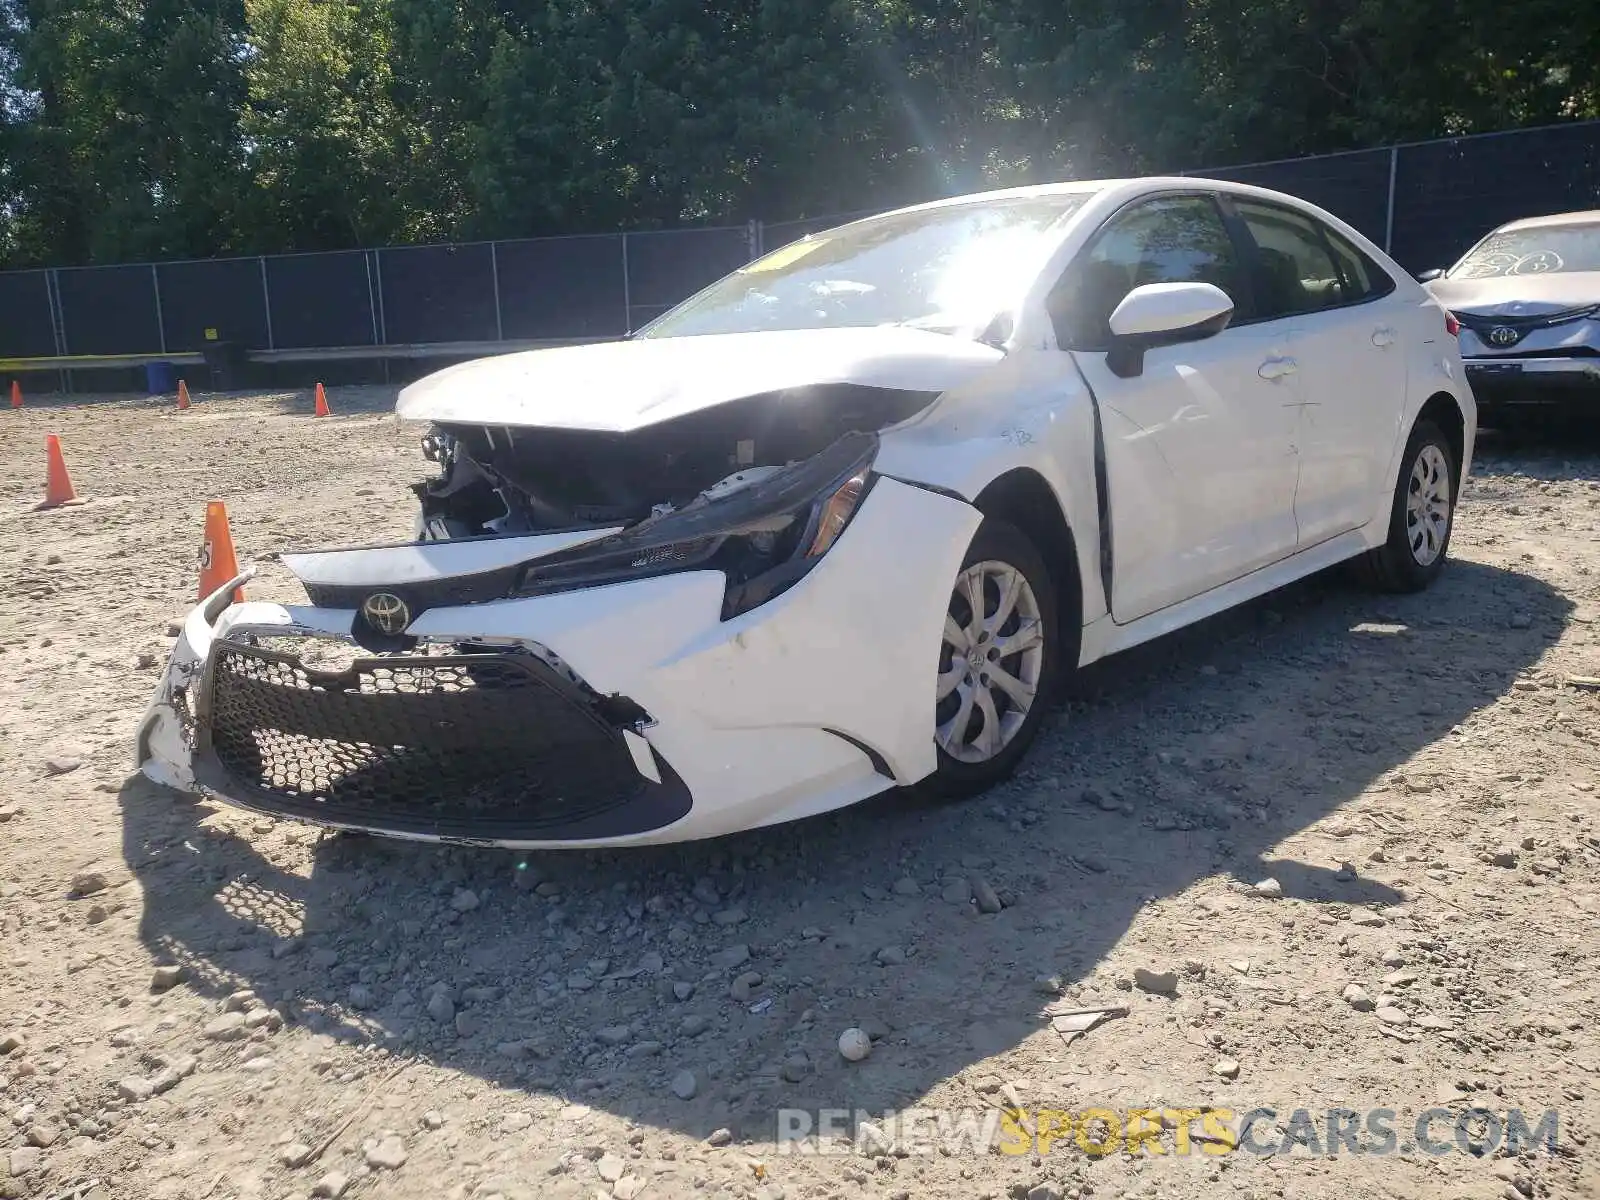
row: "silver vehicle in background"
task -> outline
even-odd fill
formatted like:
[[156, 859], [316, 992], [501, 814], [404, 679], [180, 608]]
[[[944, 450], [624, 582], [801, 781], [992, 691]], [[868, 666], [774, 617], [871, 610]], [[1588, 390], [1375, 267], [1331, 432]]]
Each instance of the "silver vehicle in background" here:
[[1459, 341], [1467, 376], [1480, 406], [1491, 414], [1512, 405], [1562, 405], [1600, 413], [1600, 209], [1517, 220], [1493, 230], [1447, 271], [1422, 272], [1419, 278], [1460, 324]]

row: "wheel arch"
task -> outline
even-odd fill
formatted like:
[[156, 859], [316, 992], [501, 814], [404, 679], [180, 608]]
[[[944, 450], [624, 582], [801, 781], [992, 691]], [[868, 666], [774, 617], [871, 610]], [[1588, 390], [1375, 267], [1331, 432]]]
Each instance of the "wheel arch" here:
[[1452, 481], [1453, 489], [1459, 494], [1466, 450], [1466, 418], [1456, 398], [1448, 392], [1438, 391], [1429, 397], [1420, 408], [1413, 424], [1413, 430], [1424, 421], [1432, 422], [1444, 432], [1449, 440], [1455, 477]]
[[1036, 546], [1051, 572], [1056, 589], [1060, 616], [1081, 627], [1083, 610], [1083, 584], [1077, 540], [1054, 490], [1039, 472], [1030, 467], [1016, 467], [1005, 472], [986, 485], [972, 503], [985, 516], [1003, 520], [1018, 527]]

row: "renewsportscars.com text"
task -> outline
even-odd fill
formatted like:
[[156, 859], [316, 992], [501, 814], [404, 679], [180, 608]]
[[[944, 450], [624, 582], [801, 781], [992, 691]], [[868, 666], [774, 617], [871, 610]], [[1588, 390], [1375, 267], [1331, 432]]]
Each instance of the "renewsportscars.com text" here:
[[1268, 1109], [1236, 1110], [1222, 1108], [1161, 1106], [1148, 1108], [1016, 1109], [907, 1109], [876, 1114], [848, 1109], [782, 1109], [777, 1113], [778, 1152], [801, 1155], [859, 1154], [942, 1155], [979, 1154], [1025, 1155], [1076, 1152], [1097, 1157], [1118, 1153], [1225, 1155], [1242, 1152], [1265, 1156], [1304, 1153], [1317, 1156], [1347, 1154], [1379, 1156], [1418, 1152], [1435, 1157], [1457, 1152], [1481, 1155], [1505, 1148], [1509, 1153], [1556, 1148], [1560, 1116], [1553, 1109], [1531, 1116], [1520, 1110], [1430, 1108], [1409, 1116], [1390, 1108]]

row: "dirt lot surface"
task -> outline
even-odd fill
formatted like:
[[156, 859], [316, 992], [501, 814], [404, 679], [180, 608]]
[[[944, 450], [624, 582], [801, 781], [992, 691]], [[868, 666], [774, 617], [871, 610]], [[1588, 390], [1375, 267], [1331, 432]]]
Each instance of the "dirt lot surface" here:
[[[1600, 798], [1600, 696], [1570, 682], [1600, 670], [1600, 445], [1487, 443], [1466, 491], [1450, 569], [1428, 595], [1379, 599], [1323, 577], [1095, 669], [1012, 784], [965, 806], [935, 808], [901, 796], [800, 825], [713, 843], [644, 852], [517, 856], [323, 835], [168, 793], [130, 775], [131, 738], [171, 641], [165, 630], [192, 603], [204, 501], [226, 500], [241, 556], [409, 534], [418, 434], [387, 415], [392, 392], [335, 390], [332, 419], [312, 420], [308, 394], [200, 399], [188, 414], [148, 400], [31, 404], [0, 423], [0, 1196], [113, 1198], [864, 1197], [1600, 1197]], [[1113, 1138], [1131, 1109], [1217, 1110], [1101, 1156], [1067, 1133], [1039, 1153], [1011, 1154], [1027, 1135], [1002, 1124], [989, 1148], [959, 1138], [1012, 1106], [1043, 1132], [1092, 1107], [1115, 1120], [1077, 1128], [1091, 1145]], [[1482, 1154], [1459, 1114], [1472, 1107], [1557, 1121], [1554, 1143]], [[863, 1110], [809, 1157], [777, 1146], [780, 1110]], [[36, 514], [47, 431], [60, 434], [84, 506]], [[1358, 1146], [1383, 1149], [1367, 1110], [1392, 1109], [1393, 1152], [1357, 1154], [1327, 1131], [1328, 1109], [1361, 1113]], [[1126, 1011], [1073, 1038], [1051, 1016], [1096, 1007]], [[269, 561], [254, 596], [297, 599], [295, 585]], [[836, 1046], [850, 1026], [875, 1038], [869, 1058], [846, 1062]], [[1231, 1121], [1259, 1108], [1248, 1146], [1220, 1154]], [[1445, 1153], [1414, 1146], [1418, 1115], [1437, 1109], [1424, 1129]], [[884, 1120], [912, 1108], [944, 1117]]]

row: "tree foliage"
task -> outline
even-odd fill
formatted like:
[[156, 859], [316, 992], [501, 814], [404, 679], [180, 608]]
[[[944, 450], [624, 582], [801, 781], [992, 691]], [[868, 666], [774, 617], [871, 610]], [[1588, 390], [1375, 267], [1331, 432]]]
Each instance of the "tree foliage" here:
[[781, 219], [912, 201], [993, 184], [1253, 161], [1600, 115], [1600, 6], [1526, 0], [1510, 18], [1501, 4], [1464, 0], [1447, 11], [1418, 0], [1145, 0], [646, 0], [0, 0], [0, 265], [64, 264], [649, 227], [699, 220]]

